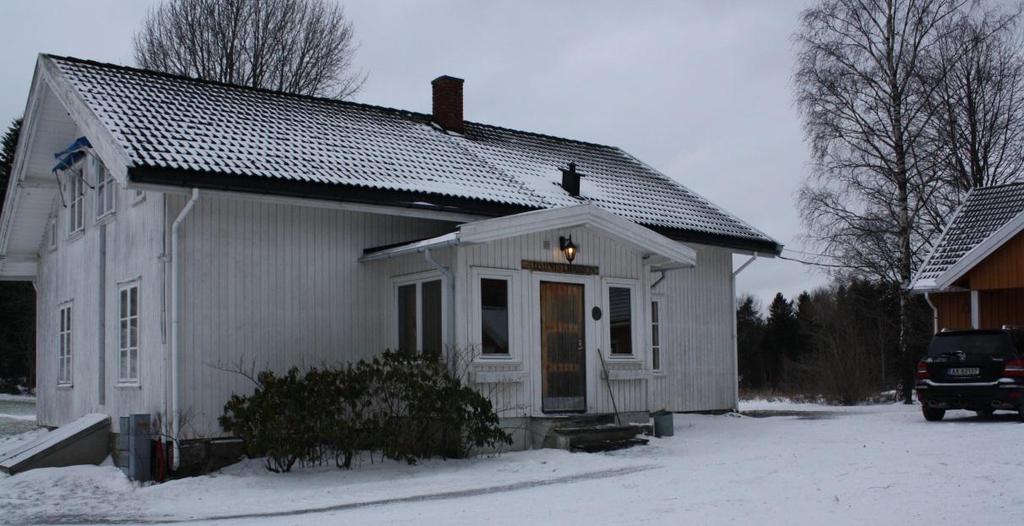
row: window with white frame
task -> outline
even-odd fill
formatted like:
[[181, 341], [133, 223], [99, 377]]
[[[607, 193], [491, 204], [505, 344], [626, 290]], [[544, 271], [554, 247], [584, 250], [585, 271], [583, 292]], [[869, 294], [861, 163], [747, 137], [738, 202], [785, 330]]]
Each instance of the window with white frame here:
[[66, 195], [68, 212], [67, 233], [71, 235], [83, 230], [84, 226], [84, 182], [81, 167], [77, 167], [68, 173], [67, 196]]
[[57, 219], [52, 216], [48, 222], [47, 231], [47, 245], [50, 250], [56, 249], [58, 240], [57, 239], [58, 235], [57, 226]]
[[97, 157], [92, 157], [93, 172], [95, 176], [96, 185], [95, 189], [96, 203], [96, 218], [100, 219], [114, 212], [115, 208], [116, 185], [115, 181], [110, 172]]
[[139, 286], [138, 282], [122, 285], [119, 289], [119, 351], [118, 382], [124, 384], [135, 384], [139, 382]]
[[479, 345], [481, 358], [511, 358], [514, 336], [511, 329], [512, 313], [516, 311], [513, 303], [514, 289], [512, 272], [508, 270], [475, 268], [472, 274], [474, 299], [471, 307], [474, 311], [471, 330], [474, 331], [474, 343]]
[[650, 317], [651, 327], [651, 366], [653, 371], [660, 371], [662, 368], [662, 357], [661, 348], [662, 336], [661, 331], [662, 307], [662, 303], [660, 299], [653, 299], [651, 303], [651, 313]]
[[72, 381], [72, 305], [69, 301], [59, 307], [58, 355], [58, 370], [57, 381], [58, 385], [70, 386]]
[[633, 355], [633, 330], [634, 326], [633, 313], [633, 288], [613, 285], [608, 287], [608, 322], [610, 338], [610, 354], [615, 355]]
[[396, 297], [397, 343], [399, 351], [411, 353], [417, 352], [432, 353], [439, 353], [443, 351], [444, 340], [443, 319], [443, 291], [442, 280], [435, 276], [427, 278], [396, 281]]

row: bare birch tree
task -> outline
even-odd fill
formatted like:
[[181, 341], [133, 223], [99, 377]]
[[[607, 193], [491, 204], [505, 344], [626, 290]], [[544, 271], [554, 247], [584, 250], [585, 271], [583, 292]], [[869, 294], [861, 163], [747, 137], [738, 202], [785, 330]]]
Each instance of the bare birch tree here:
[[933, 208], [936, 224], [941, 226], [951, 210], [960, 204], [968, 191], [973, 188], [1001, 184], [1021, 179], [1024, 174], [1024, 62], [1018, 24], [1022, 8], [1018, 5], [1011, 11], [996, 8], [962, 13], [949, 21], [927, 66], [938, 87], [931, 100], [933, 115], [932, 130], [929, 136], [931, 154], [939, 161], [937, 167], [945, 188], [937, 194]]
[[340, 6], [321, 0], [170, 0], [152, 9], [134, 39], [135, 61], [144, 68], [240, 85], [306, 95], [349, 98], [361, 88], [366, 76], [354, 71], [352, 62], [356, 47], [353, 28]]
[[938, 85], [925, 74], [926, 56], [933, 55], [945, 23], [957, 14], [967, 0], [825, 0], [801, 14], [801, 25], [795, 37], [799, 49], [794, 77], [797, 103], [814, 160], [813, 171], [798, 194], [807, 237], [829, 255], [849, 266], [851, 271], [886, 282], [900, 290], [899, 327], [904, 397], [909, 401], [912, 384], [912, 354], [907, 337], [910, 324], [907, 285], [925, 253], [932, 223], [924, 220], [934, 192], [939, 188], [938, 173], [922, 146], [933, 117], [929, 103]]

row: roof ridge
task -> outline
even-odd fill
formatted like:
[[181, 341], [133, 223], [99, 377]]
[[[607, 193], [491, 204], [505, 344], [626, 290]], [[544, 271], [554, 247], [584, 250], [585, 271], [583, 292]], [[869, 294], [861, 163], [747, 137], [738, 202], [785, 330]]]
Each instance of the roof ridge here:
[[[288, 97], [311, 101], [352, 106], [411, 116], [432, 122], [434, 118], [429, 114], [405, 109], [334, 98], [300, 94], [277, 90], [242, 85], [150, 69], [98, 61], [89, 59], [45, 53], [41, 53], [42, 56], [53, 59], [94, 66], [111, 68], [123, 71], [146, 74], [173, 80], [179, 80], [212, 86], [264, 94]], [[617, 150], [624, 153], [619, 147], [611, 145], [507, 127], [474, 121], [466, 120], [466, 124], [532, 136], [545, 139], [550, 139]]]
[[300, 94], [277, 90], [228, 83], [221, 81], [192, 77], [185, 75], [92, 60], [46, 53], [41, 53], [42, 56], [59, 61], [65, 61], [87, 65], [111, 68], [123, 71], [146, 74], [173, 80], [178, 80], [200, 84], [264, 94], [288, 97], [311, 101], [353, 106], [421, 117], [431, 120], [431, 116], [427, 114], [403, 109], [334, 98]]
[[1012, 181], [1014, 182], [1003, 183], [998, 185], [994, 185], [978, 187], [974, 187], [969, 190], [972, 194], [978, 192], [987, 192], [996, 190], [1000, 190], [1012, 187], [1024, 187], [1024, 181]]

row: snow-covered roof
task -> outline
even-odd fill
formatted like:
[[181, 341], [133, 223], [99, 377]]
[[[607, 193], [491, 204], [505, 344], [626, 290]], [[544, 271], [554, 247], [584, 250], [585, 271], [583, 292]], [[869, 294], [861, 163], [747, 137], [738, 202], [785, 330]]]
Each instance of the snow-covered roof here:
[[1004, 185], [974, 189], [949, 223], [926, 261], [913, 280], [912, 289], [920, 291], [937, 290], [947, 288], [964, 273], [1018, 232], [1024, 224], [1024, 182]]
[[[429, 115], [368, 105], [239, 87], [71, 58], [46, 56], [123, 150], [129, 164], [126, 170], [131, 181], [226, 188], [259, 188], [266, 192], [286, 183], [318, 188], [338, 199], [354, 196], [380, 203], [404, 195], [403, 206], [432, 206], [471, 203], [479, 210], [492, 206], [495, 215], [589, 203], [678, 239], [777, 253], [780, 245], [766, 235], [616, 147], [612, 147], [468, 122], [462, 134], [447, 132], [432, 123]], [[561, 170], [574, 161], [583, 177], [580, 198], [571, 196], [561, 188]]]

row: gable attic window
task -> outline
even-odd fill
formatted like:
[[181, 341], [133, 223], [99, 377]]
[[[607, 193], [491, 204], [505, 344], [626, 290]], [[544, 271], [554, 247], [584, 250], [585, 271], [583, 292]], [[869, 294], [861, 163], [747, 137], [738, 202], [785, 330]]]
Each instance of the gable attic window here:
[[396, 297], [397, 351], [408, 353], [420, 352], [437, 355], [443, 351], [444, 333], [443, 323], [444, 311], [444, 293], [441, 279], [434, 275], [429, 277], [395, 280]]
[[57, 220], [56, 217], [51, 217], [48, 222], [47, 227], [47, 245], [49, 250], [54, 250], [57, 248], [58, 238]]
[[76, 167], [69, 172], [67, 188], [68, 190], [67, 198], [68, 218], [68, 224], [67, 233], [69, 237], [79, 232], [84, 230], [84, 181], [81, 167]]
[[96, 219], [101, 219], [113, 213], [115, 208], [116, 185], [110, 171], [105, 167], [100, 159], [96, 157], [91, 157], [91, 163], [96, 182]]

